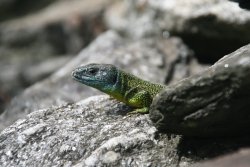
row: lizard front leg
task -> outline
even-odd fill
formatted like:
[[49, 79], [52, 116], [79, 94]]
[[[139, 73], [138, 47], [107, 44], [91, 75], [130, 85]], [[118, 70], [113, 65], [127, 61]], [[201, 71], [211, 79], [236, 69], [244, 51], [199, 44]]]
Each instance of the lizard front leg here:
[[128, 104], [132, 106], [136, 107], [138, 108], [133, 111], [128, 113], [129, 114], [134, 114], [138, 113], [145, 114], [149, 112], [149, 108], [152, 101], [152, 99], [149, 93], [150, 92], [144, 91], [146, 90], [142, 90], [138, 92], [136, 91], [130, 91], [130, 95], [129, 97], [127, 93], [127, 100]]

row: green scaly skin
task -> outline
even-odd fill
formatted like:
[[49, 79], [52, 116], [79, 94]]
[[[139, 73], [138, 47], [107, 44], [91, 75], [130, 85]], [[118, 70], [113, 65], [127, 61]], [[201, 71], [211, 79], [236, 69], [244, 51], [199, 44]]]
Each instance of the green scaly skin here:
[[151, 83], [147, 81], [141, 79], [131, 74], [125, 72], [110, 64], [90, 64], [88, 65], [79, 67], [75, 69], [72, 73], [72, 77], [76, 80], [84, 84], [95, 88], [111, 96], [120, 101], [125, 103], [130, 106], [134, 107], [137, 109], [129, 113], [149, 113], [149, 108], [155, 95], [161, 91], [165, 86], [158, 84]]

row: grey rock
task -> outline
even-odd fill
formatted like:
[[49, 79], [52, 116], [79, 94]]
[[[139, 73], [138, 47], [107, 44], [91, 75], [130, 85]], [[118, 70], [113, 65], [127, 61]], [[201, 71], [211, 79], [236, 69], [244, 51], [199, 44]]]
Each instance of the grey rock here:
[[197, 57], [204, 62], [215, 62], [223, 55], [227, 54], [250, 42], [250, 23], [250, 13], [247, 11], [240, 8], [236, 3], [226, 0], [191, 0], [187, 2], [186, 0], [157, 1], [153, 0], [143, 1], [138, 1], [131, 0], [124, 2], [119, 2], [112, 6], [106, 13], [106, 21], [108, 26], [112, 29], [117, 30], [134, 38], [144, 38], [150, 36], [160, 36], [167, 37], [170, 35], [176, 35], [181, 36], [184, 40], [195, 52]]
[[249, 11], [250, 7], [250, 2], [247, 0], [232, 0], [230, 1], [238, 2], [240, 7], [246, 9], [248, 9]]
[[0, 76], [0, 84], [1, 82], [0, 90], [4, 90], [5, 93], [8, 94], [7, 93], [12, 96], [16, 95], [17, 92], [19, 92], [26, 87], [38, 81], [47, 77], [51, 74], [56, 71], [69, 61], [72, 57], [70, 56], [63, 56], [51, 58], [47, 60], [45, 57], [43, 61], [41, 59], [37, 58], [32, 58], [28, 59], [29, 57], [22, 56], [18, 59], [17, 57], [11, 57], [0, 62], [1, 68], [0, 66], [1, 71]]
[[250, 89], [250, 45], [247, 45], [224, 57], [208, 69], [202, 73], [183, 80], [168, 87], [154, 99], [150, 113], [150, 117], [158, 128], [163, 131], [191, 136], [206, 137], [249, 135], [250, 131], [250, 115], [249, 111]]
[[13, 17], [17, 17], [22, 15], [27, 14], [32, 11], [38, 10], [46, 6], [52, 2], [56, 1], [54, 0], [39, 0], [35, 2], [34, 1], [24, 0], [0, 0], [0, 21], [13, 18]]
[[[104, 31], [105, 27], [102, 21], [102, 11], [109, 3], [109, 1], [99, 0], [88, 2], [79, 0], [69, 1], [61, 0], [59, 1], [50, 1], [50, 4], [38, 11], [14, 18], [0, 23], [0, 75], [0, 91], [12, 97], [20, 93], [21, 91], [35, 82], [44, 78], [48, 75], [57, 70], [65, 56], [74, 55], [80, 51], [83, 47], [87, 45], [99, 34]], [[12, 6], [11, 9], [16, 5], [21, 8], [24, 6], [28, 7], [34, 3], [39, 6], [42, 3], [47, 3], [47, 0], [35, 2], [28, 0], [7, 0], [9, 1], [0, 0], [0, 16], [3, 11], [2, 8], [6, 8], [6, 10], [11, 10], [4, 6], [8, 4]], [[40, 71], [30, 71], [36, 65], [37, 69], [45, 65], [50, 61], [53, 61], [57, 59], [54, 70], [47, 68]], [[26, 6], [27, 2], [30, 5]]]
[[69, 1], [62, 0], [54, 3], [39, 11], [29, 15], [14, 19], [5, 21], [0, 24], [0, 39], [1, 47], [11, 48], [20, 50], [24, 48], [28, 48], [31, 52], [36, 50], [36, 54], [45, 55], [58, 54], [75, 53], [79, 51], [82, 47], [87, 45], [91, 40], [105, 29], [102, 23], [102, 18], [100, 15], [101, 11], [105, 8], [109, 1], [99, 0], [92, 2], [87, 3], [79, 0]]
[[29, 84], [30, 85], [47, 77], [62, 67], [69, 61], [72, 59], [72, 56], [61, 56], [59, 57], [51, 58], [42, 62], [37, 63], [39, 64], [33, 63], [25, 68], [22, 68], [22, 70], [20, 70], [19, 77], [21, 77], [23, 81], [24, 82]]
[[58, 107], [40, 110], [33, 112], [24, 118], [19, 120], [15, 123], [0, 133], [0, 165], [5, 167], [16, 166], [22, 167], [37, 166], [76, 166], [74, 167], [86, 166], [175, 166], [179, 163], [186, 164], [182, 166], [184, 167], [194, 162], [186, 157], [179, 160], [177, 150], [176, 150], [180, 137], [177, 136], [170, 139], [163, 137], [160, 142], [155, 139], [157, 133], [148, 116], [149, 115], [137, 115], [129, 116], [125, 114], [132, 109], [115, 100], [111, 100], [107, 95], [101, 95], [88, 98], [75, 104], [69, 104]]
[[250, 150], [248, 149], [242, 149], [234, 153], [228, 155], [222, 156], [206, 162], [200, 163], [193, 165], [193, 167], [210, 167], [214, 166], [219, 167], [248, 167], [250, 163], [250, 158], [249, 160], [250, 154]]
[[[193, 71], [188, 68], [189, 64], [194, 61], [181, 62], [173, 63], [173, 62], [182, 57], [193, 60], [190, 56], [190, 52], [178, 38], [171, 38], [167, 40], [156, 41], [158, 40], [129, 41], [125, 40], [116, 33], [112, 31], [108, 31], [96, 39], [90, 46], [86, 48], [76, 57], [66, 65], [50, 77], [43, 81], [39, 82], [27, 89], [20, 95], [13, 99], [5, 111], [0, 117], [0, 129], [2, 129], [16, 120], [35, 110], [46, 108], [52, 105], [55, 106], [76, 101], [97, 94], [101, 94], [101, 92], [78, 83], [71, 78], [71, 71], [82, 64], [97, 63], [108, 63], [113, 64], [124, 70], [140, 77], [143, 79], [158, 83], [164, 83], [165, 77], [172, 71], [172, 74], [167, 78], [173, 78], [169, 81], [175, 81], [181, 78], [189, 76]], [[174, 69], [175, 66], [169, 64], [179, 64], [179, 70], [168, 70], [170, 66]], [[196, 73], [200, 71], [195, 71]]]
[[150, 119], [148, 114], [140, 115], [126, 115], [133, 109], [113, 99], [106, 95], [93, 96], [76, 103], [68, 104], [35, 111], [24, 117], [5, 129], [0, 134], [0, 166], [28, 166], [76, 166], [74, 167], [86, 166], [168, 166], [172, 167], [177, 166], [187, 167], [202, 160], [210, 158], [223, 153], [230, 152], [248, 144], [249, 146], [249, 138], [238, 140], [234, 139], [214, 140], [188, 139], [180, 136], [171, 135], [167, 135], [163, 133], [158, 133]]

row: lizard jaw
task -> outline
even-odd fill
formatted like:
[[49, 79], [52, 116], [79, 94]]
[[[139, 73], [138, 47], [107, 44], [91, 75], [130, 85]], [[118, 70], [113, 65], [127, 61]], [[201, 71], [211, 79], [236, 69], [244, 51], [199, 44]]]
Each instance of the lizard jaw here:
[[85, 81], [89, 81], [93, 80], [93, 78], [92, 80], [90, 76], [83, 75], [83, 73], [77, 70], [74, 70], [71, 75], [72, 75], [73, 79], [74, 79], [81, 82]]
[[101, 82], [99, 81], [95, 78], [93, 76], [89, 75], [86, 74], [81, 71], [80, 72], [77, 68], [76, 70], [74, 70], [71, 74], [74, 80], [75, 80], [87, 85], [92, 85], [94, 83]]

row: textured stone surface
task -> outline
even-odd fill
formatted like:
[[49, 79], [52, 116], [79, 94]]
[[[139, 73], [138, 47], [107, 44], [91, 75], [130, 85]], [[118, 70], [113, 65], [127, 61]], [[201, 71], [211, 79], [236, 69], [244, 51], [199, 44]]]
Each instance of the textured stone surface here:
[[250, 132], [250, 115], [249, 111], [250, 91], [250, 45], [247, 45], [224, 57], [204, 72], [186, 79], [166, 88], [163, 92], [158, 95], [153, 102], [151, 113], [150, 111], [151, 118], [158, 128], [163, 131], [181, 134], [189, 136], [197, 136], [199, 137], [206, 136], [210, 137], [248, 135]]
[[[62, 61], [68, 56], [72, 56], [79, 52], [83, 47], [87, 45], [99, 34], [105, 30], [105, 28], [101, 13], [110, 2], [105, 0], [88, 1], [74, 0], [47, 1], [47, 0], [33, 2], [32, 0], [0, 0], [0, 21], [2, 12], [6, 14], [3, 10], [10, 10], [15, 15], [18, 8], [26, 12], [27, 12], [26, 8], [39, 6], [46, 2], [46, 5], [25, 15], [18, 15], [18, 17], [1, 22], [0, 23], [0, 77], [0, 91], [10, 97], [13, 97], [25, 88], [31, 85], [35, 82], [44, 78], [61, 67]], [[47, 66], [49, 61], [54, 61], [54, 69], [44, 67]], [[4, 106], [7, 100], [5, 100], [3, 105], [0, 100], [0, 109]], [[33, 66], [37, 66], [38, 70], [34, 70]], [[39, 73], [38, 68], [44, 68], [46, 69], [40, 69]], [[5, 6], [10, 4], [10, 8]]]
[[194, 72], [198, 73], [201, 68], [196, 69], [199, 71], [194, 71], [188, 68], [189, 64], [193, 62], [188, 49], [183, 44], [178, 38], [171, 38], [167, 40], [154, 40], [152, 39], [140, 41], [127, 41], [114, 32], [109, 31], [96, 39], [89, 47], [85, 49], [76, 57], [66, 65], [63, 68], [47, 79], [32, 86], [26, 90], [19, 96], [12, 100], [10, 104], [0, 118], [2, 127], [8, 125], [17, 119], [22, 117], [32, 111], [39, 109], [46, 108], [52, 105], [60, 105], [65, 103], [77, 101], [95, 94], [101, 94], [101, 92], [75, 82], [71, 77], [71, 71], [82, 64], [95, 63], [108, 63], [113, 64], [128, 72], [130, 72], [144, 79], [151, 81], [151, 82], [164, 83], [166, 76], [169, 82], [188, 76]]
[[100, 15], [101, 11], [105, 8], [109, 1], [99, 0], [87, 3], [87, 5], [85, 1], [77, 0], [70, 1], [60, 0], [48, 6], [42, 10], [32, 13], [32, 14], [0, 23], [0, 39], [1, 47], [11, 47], [16, 49], [20, 49], [24, 47], [32, 51], [42, 52], [42, 55], [59, 54], [63, 54], [68, 53], [77, 52], [90, 41], [94, 37], [104, 30], [102, 22], [102, 18]]
[[237, 3], [226, 0], [188, 0], [190, 1], [182, 0], [154, 1], [156, 0], [136, 1], [132, 0], [130, 1], [120, 2], [110, 8], [106, 14], [106, 21], [110, 28], [115, 29], [125, 34], [134, 38], [144, 38], [150, 36], [160, 36], [167, 37], [174, 34], [182, 37], [187, 44], [195, 51], [197, 57], [201, 60], [207, 62], [214, 62], [223, 56], [250, 42], [250, 12], [240, 8]]
[[248, 9], [249, 11], [250, 7], [250, 2], [247, 0], [230, 0], [233, 1], [238, 2], [240, 7], [246, 9]]
[[132, 111], [133, 109], [105, 95], [91, 97], [76, 103], [52, 107], [35, 111], [24, 117], [2, 131], [0, 135], [0, 166], [16, 166], [20, 167], [39, 166], [73, 166], [77, 167], [82, 166], [171, 166], [178, 166], [187, 167], [200, 161], [236, 150], [240, 148], [249, 146], [249, 138], [217, 139], [197, 139], [159, 133], [151, 121], [148, 114], [140, 115], [126, 115], [126, 113]]
[[181, 162], [184, 167], [193, 162], [186, 158], [178, 159], [178, 154], [176, 150], [180, 137], [173, 137], [169, 140], [165, 135], [159, 143], [155, 138], [156, 134], [156, 130], [149, 119], [148, 115], [139, 115], [127, 116], [126, 113], [132, 110], [121, 103], [110, 99], [107, 95], [91, 97], [75, 104], [70, 104], [58, 107], [40, 110], [33, 112], [23, 119], [19, 120], [14, 124], [4, 130], [0, 135], [0, 165], [5, 167], [16, 166], [73, 166], [77, 167], [84, 166], [157, 166], [167, 166], [176, 165]]
[[249, 167], [250, 161], [250, 150], [248, 149], [242, 149], [238, 151], [232, 154], [231, 154], [224, 156], [219, 157], [215, 159], [211, 160], [207, 162], [196, 164], [192, 166], [194, 167], [215, 167], [213, 166], [220, 167]]
[[[77, 53], [100, 33], [105, 29], [102, 20], [101, 14], [103, 9], [108, 5], [110, 1], [98, 0], [92, 2], [88, 2], [80, 0], [74, 0], [70, 1], [64, 0], [58, 1], [50, 1], [51, 4], [39, 10], [30, 13], [26, 15], [13, 18], [0, 23], [0, 72], [0, 91], [12, 97], [28, 86], [32, 84], [39, 79], [42, 79], [46, 75], [40, 75], [41, 77], [30, 78], [29, 71], [34, 65], [40, 65], [44, 62], [55, 59], [55, 57], [72, 55]], [[30, 6], [34, 1], [26, 0], [22, 1], [18, 0], [0, 0], [0, 8], [4, 8], [13, 12], [14, 13], [13, 9], [15, 5], [25, 10], [25, 4], [29, 2]], [[34, 2], [33, 7], [47, 2], [39, 2]], [[29, 75], [29, 79], [23, 78]], [[12, 6], [9, 9], [6, 5]], [[5, 10], [0, 10], [0, 13]], [[23, 5], [16, 5], [21, 3]]]

